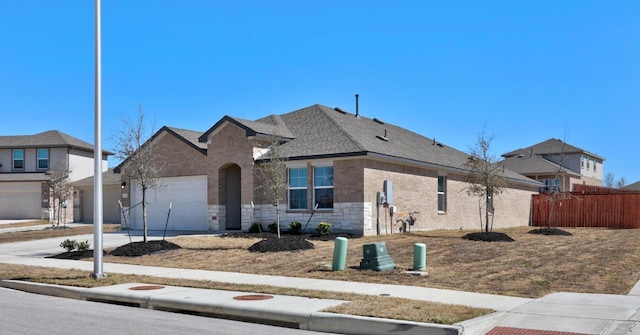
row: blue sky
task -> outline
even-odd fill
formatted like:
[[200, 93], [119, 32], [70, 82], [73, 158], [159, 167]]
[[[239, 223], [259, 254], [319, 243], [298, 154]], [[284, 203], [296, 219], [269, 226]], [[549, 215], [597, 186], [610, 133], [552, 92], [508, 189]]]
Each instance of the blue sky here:
[[[355, 111], [355, 93], [360, 95], [360, 114], [390, 122], [467, 152], [483, 128], [494, 135], [493, 150], [497, 155], [556, 137], [606, 158], [604, 170], [632, 182], [640, 181], [640, 154], [638, 138], [640, 115], [640, 2], [632, 0], [476, 1], [294, 1], [102, 0], [103, 147], [108, 150], [123, 118], [135, 116], [140, 105], [158, 129], [163, 125], [205, 131], [225, 114], [253, 120], [270, 114], [282, 114], [317, 103]], [[32, 134], [53, 128], [94, 143], [94, 0], [4, 0], [0, 4], [0, 135]]]

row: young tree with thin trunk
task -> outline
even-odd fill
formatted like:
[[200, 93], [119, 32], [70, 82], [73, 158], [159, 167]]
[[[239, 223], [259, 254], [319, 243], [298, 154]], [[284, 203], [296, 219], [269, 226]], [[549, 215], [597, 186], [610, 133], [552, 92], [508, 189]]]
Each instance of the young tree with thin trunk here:
[[260, 168], [256, 169], [262, 183], [257, 188], [260, 192], [263, 198], [276, 207], [276, 215], [277, 233], [279, 239], [281, 237], [280, 230], [280, 203], [285, 197], [285, 193], [288, 187], [286, 176], [287, 171], [286, 162], [286, 155], [281, 146], [283, 140], [278, 136], [272, 135], [270, 144], [268, 150], [263, 156], [265, 162], [260, 164]]
[[53, 201], [53, 217], [57, 219], [56, 227], [59, 227], [60, 221], [60, 216], [64, 206], [71, 194], [72, 188], [69, 182], [69, 175], [71, 171], [63, 164], [58, 164], [54, 170], [47, 172], [50, 178], [48, 184]]
[[610, 172], [606, 174], [604, 179], [603, 184], [605, 187], [612, 188], [614, 187], [615, 175], [612, 173]]
[[136, 120], [126, 119], [122, 120], [122, 126], [115, 138], [115, 143], [114, 156], [123, 161], [124, 174], [130, 178], [136, 181], [141, 191], [141, 200], [140, 204], [131, 204], [131, 207], [141, 205], [142, 209], [143, 229], [143, 239], [146, 244], [148, 237], [147, 207], [148, 203], [147, 196], [148, 191], [160, 187], [159, 178], [165, 164], [158, 151], [158, 146], [152, 141], [148, 140], [153, 132], [153, 129], [148, 135], [145, 130], [145, 115], [141, 107]]
[[469, 156], [465, 165], [469, 172], [466, 177], [466, 181], [468, 185], [466, 189], [468, 195], [475, 196], [479, 198], [480, 223], [482, 228], [482, 211], [484, 207], [484, 232], [490, 232], [492, 227], [490, 229], [489, 220], [490, 216], [495, 214], [494, 201], [495, 197], [502, 193], [508, 184], [507, 180], [504, 176], [504, 167], [499, 166], [497, 157], [491, 151], [491, 144], [494, 139], [494, 136], [487, 136], [484, 129], [479, 135], [475, 146], [471, 148]]

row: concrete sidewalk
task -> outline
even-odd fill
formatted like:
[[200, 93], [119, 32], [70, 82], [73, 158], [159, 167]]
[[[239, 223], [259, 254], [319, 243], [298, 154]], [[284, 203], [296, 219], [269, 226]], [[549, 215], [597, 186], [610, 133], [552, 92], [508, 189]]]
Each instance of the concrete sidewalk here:
[[[555, 293], [539, 299], [532, 299], [419, 287], [326, 280], [212, 271], [130, 265], [126, 264], [104, 263], [104, 273], [115, 273], [145, 275], [158, 277], [203, 280], [240, 284], [262, 285], [313, 290], [325, 290], [382, 296], [387, 296], [452, 304], [456, 304], [495, 310], [492, 314], [460, 323], [449, 328], [437, 326], [429, 328], [423, 324], [405, 329], [431, 329], [435, 331], [452, 331], [445, 334], [461, 333], [474, 335], [487, 334], [528, 334], [535, 335], [552, 334], [557, 335], [568, 332], [583, 334], [601, 334], [608, 335], [629, 334], [640, 335], [640, 283], [627, 295], [584, 294], [574, 293]], [[43, 258], [43, 254], [53, 250], [52, 254], [60, 252], [59, 248], [48, 250], [45, 246], [54, 241], [40, 241], [0, 244], [0, 263], [4, 263], [43, 266], [93, 271], [93, 262]], [[129, 243], [127, 236], [120, 234], [105, 234], [105, 246]], [[24, 243], [30, 244], [31, 252], [27, 251]], [[352, 329], [345, 333], [361, 334]], [[41, 250], [33, 251], [38, 245], [43, 246]], [[179, 304], [189, 303], [189, 298]], [[349, 320], [352, 316], [341, 316]], [[295, 307], [289, 312], [296, 313]], [[403, 324], [407, 322], [397, 321]]]

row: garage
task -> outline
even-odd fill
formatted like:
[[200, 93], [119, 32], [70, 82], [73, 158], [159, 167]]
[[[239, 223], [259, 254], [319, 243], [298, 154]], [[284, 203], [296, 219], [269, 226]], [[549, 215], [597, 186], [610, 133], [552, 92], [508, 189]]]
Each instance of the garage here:
[[40, 219], [42, 214], [41, 207], [41, 193], [42, 189], [41, 182], [12, 182], [10, 183], [0, 183], [0, 219], [6, 220], [17, 219]]
[[[168, 177], [159, 179], [159, 187], [147, 190], [147, 206], [148, 230], [164, 230], [170, 205], [171, 203], [171, 210], [167, 229], [183, 231], [208, 231], [207, 210], [207, 175], [198, 175], [200, 176]], [[140, 204], [142, 200], [142, 194], [138, 182], [132, 185], [130, 202], [132, 207], [130, 214], [130, 226], [137, 231], [143, 229], [142, 208]]]

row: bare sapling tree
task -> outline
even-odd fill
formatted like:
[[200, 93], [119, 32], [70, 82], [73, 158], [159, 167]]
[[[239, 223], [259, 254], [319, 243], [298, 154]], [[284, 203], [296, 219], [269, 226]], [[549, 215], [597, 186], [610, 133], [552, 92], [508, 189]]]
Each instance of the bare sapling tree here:
[[[64, 163], [60, 163], [52, 170], [46, 173], [50, 178], [48, 184], [53, 202], [53, 217], [57, 220], [56, 227], [59, 227], [62, 212], [66, 206], [72, 191], [72, 187], [69, 183], [69, 177], [70, 171]], [[63, 220], [63, 224], [66, 224], [66, 216]], [[52, 221], [52, 226], [54, 225]]]
[[506, 177], [504, 177], [504, 168], [498, 164], [499, 160], [491, 151], [491, 146], [494, 136], [487, 136], [484, 129], [479, 135], [477, 141], [470, 151], [470, 155], [464, 165], [470, 172], [466, 175], [467, 188], [466, 189], [467, 195], [479, 197], [480, 224], [482, 230], [482, 214], [483, 208], [485, 217], [484, 224], [484, 232], [490, 232], [493, 228], [489, 224], [489, 218], [495, 214], [494, 201], [495, 197], [502, 193], [508, 184]]
[[115, 143], [114, 156], [118, 159], [123, 161], [123, 166], [124, 174], [131, 179], [136, 181], [141, 193], [141, 202], [138, 204], [131, 204], [131, 208], [140, 204], [142, 209], [143, 233], [143, 242], [148, 242], [148, 230], [147, 209], [148, 205], [147, 194], [149, 190], [155, 189], [160, 186], [159, 178], [163, 169], [165, 164], [159, 152], [159, 148], [156, 143], [150, 140], [150, 134], [153, 134], [153, 130], [147, 134], [145, 126], [146, 120], [142, 108], [139, 108], [137, 119], [133, 121], [127, 118], [122, 121], [122, 126], [115, 137]]
[[287, 168], [286, 163], [287, 157], [282, 147], [283, 141], [281, 137], [272, 134], [270, 144], [267, 151], [263, 156], [264, 161], [257, 170], [261, 184], [257, 187], [264, 199], [276, 207], [276, 215], [277, 237], [281, 238], [280, 223], [280, 202], [284, 200], [286, 191], [288, 187], [286, 176]]
[[605, 175], [603, 183], [604, 186], [610, 188], [616, 188], [620, 189], [626, 185], [626, 180], [624, 177], [620, 177], [619, 181], [615, 181], [615, 175], [610, 172]]
[[[564, 177], [565, 171], [563, 171], [565, 145], [565, 142], [563, 138], [560, 154], [560, 159], [556, 173], [548, 188], [545, 193], [547, 196], [550, 203], [548, 216], [547, 221], [547, 230], [552, 230], [551, 226], [554, 209], [558, 202], [560, 207], [565, 197], [569, 196], [567, 192], [563, 189]], [[557, 221], [556, 223], [553, 228], [557, 228]]]
[[[543, 193], [546, 197], [549, 204], [549, 211], [547, 219], [547, 229], [549, 230], [558, 228], [558, 222], [560, 210], [562, 209], [563, 204], [572, 199], [576, 199], [571, 193], [567, 185], [567, 179], [568, 172], [565, 166], [565, 158], [566, 134], [562, 141], [559, 160], [556, 162], [558, 166], [554, 177], [546, 187], [545, 191]], [[554, 222], [554, 210], [555, 212], [555, 221]]]
[[612, 173], [610, 172], [606, 174], [603, 182], [603, 186], [610, 188], [612, 188], [614, 187], [615, 179], [615, 175]]

